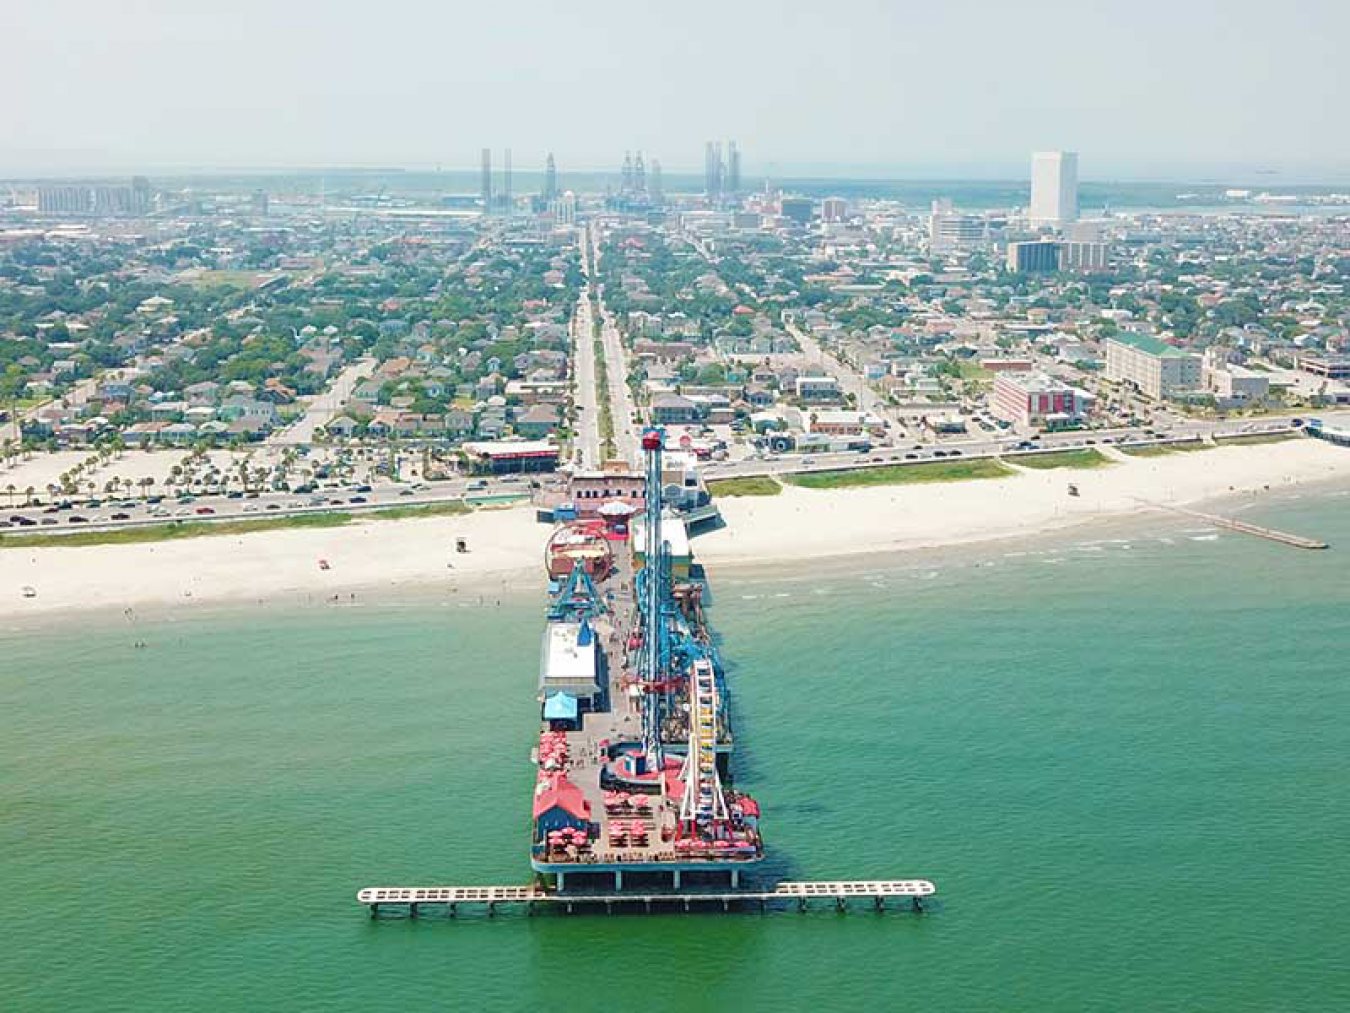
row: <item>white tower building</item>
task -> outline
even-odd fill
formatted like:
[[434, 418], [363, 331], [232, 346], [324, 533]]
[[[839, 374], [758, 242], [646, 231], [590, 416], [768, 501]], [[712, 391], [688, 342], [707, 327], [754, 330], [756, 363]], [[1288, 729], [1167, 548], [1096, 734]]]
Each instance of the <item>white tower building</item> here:
[[1073, 152], [1055, 151], [1034, 153], [1032, 163], [1031, 198], [1028, 219], [1032, 225], [1047, 225], [1060, 227], [1078, 218], [1078, 203], [1077, 154]]

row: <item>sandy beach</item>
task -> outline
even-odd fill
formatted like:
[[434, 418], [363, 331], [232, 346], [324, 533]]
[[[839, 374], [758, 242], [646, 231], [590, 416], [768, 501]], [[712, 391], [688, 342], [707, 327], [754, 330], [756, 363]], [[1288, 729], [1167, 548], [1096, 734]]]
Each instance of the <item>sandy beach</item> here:
[[[1128, 457], [1111, 450], [1112, 466], [1092, 469], [1025, 470], [1006, 478], [921, 485], [884, 486], [820, 492], [789, 486], [778, 496], [723, 499], [719, 504], [726, 526], [695, 540], [695, 554], [704, 564], [773, 563], [788, 557], [811, 558], [928, 548], [1041, 533], [1102, 518], [1119, 517], [1148, 510], [1148, 503], [1191, 506], [1233, 494], [1255, 494], [1299, 484], [1350, 478], [1350, 451], [1308, 438], [1270, 444], [1225, 447], [1153, 457]], [[1070, 482], [1078, 487], [1079, 497], [1067, 495]]]
[[[470, 515], [362, 522], [335, 528], [287, 529], [239, 535], [209, 536], [170, 542], [80, 547], [0, 548], [0, 616], [90, 608], [229, 602], [306, 603], [415, 589], [438, 589], [485, 597], [508, 587], [543, 588], [542, 552], [550, 529], [536, 522], [532, 509], [482, 509]], [[24, 584], [38, 590], [34, 599], [21, 596]], [[468, 553], [455, 551], [458, 538], [467, 539]]]
[[[83, 547], [0, 548], [0, 617], [84, 609], [238, 601], [303, 603], [430, 589], [475, 596], [543, 586], [541, 560], [549, 529], [535, 520], [532, 508], [482, 510], [469, 516], [362, 522], [338, 528], [284, 530], [156, 543]], [[1350, 451], [1311, 439], [1228, 448], [1150, 458], [1118, 458], [1110, 467], [1086, 470], [1025, 471], [1002, 479], [820, 491], [788, 487], [778, 497], [726, 498], [719, 503], [727, 525], [694, 540], [696, 558], [710, 566], [761, 563], [936, 547], [1033, 534], [1149, 510], [1148, 503], [1191, 505], [1233, 494], [1254, 495], [1299, 484], [1350, 479]], [[456, 553], [455, 539], [467, 538], [470, 552]], [[37, 597], [23, 598], [23, 586], [36, 588]], [[1080, 489], [1079, 498], [1066, 494], [1071, 481]]]

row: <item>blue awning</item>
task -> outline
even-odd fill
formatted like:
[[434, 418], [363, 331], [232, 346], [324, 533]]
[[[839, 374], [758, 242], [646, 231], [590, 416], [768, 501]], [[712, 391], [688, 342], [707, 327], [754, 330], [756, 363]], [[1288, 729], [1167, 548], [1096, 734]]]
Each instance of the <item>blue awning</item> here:
[[574, 697], [564, 692], [558, 692], [546, 697], [543, 713], [544, 720], [568, 720], [575, 721], [578, 716], [578, 702]]

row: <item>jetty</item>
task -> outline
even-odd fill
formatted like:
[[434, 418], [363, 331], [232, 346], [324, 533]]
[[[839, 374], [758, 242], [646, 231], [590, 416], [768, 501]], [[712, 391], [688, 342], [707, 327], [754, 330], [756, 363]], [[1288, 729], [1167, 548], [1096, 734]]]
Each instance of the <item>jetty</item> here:
[[474, 907], [493, 917], [500, 906], [520, 909], [532, 916], [537, 907], [572, 913], [578, 908], [607, 911], [640, 909], [649, 913], [657, 908], [690, 911], [757, 907], [762, 913], [772, 908], [793, 907], [804, 913], [812, 901], [832, 903], [838, 912], [847, 910], [851, 901], [869, 902], [874, 911], [883, 911], [888, 900], [907, 900], [911, 911], [922, 914], [925, 900], [936, 894], [936, 886], [929, 880], [784, 881], [769, 889], [703, 891], [557, 892], [538, 886], [475, 886], [373, 887], [360, 890], [356, 900], [368, 908], [372, 919], [388, 915], [417, 918], [427, 911], [454, 918], [462, 907]]
[[1234, 519], [1183, 507], [1153, 503], [1148, 503], [1153, 507], [1205, 522], [1215, 527], [1251, 535], [1300, 549], [1315, 550], [1324, 550], [1329, 548], [1329, 543], [1295, 534]]

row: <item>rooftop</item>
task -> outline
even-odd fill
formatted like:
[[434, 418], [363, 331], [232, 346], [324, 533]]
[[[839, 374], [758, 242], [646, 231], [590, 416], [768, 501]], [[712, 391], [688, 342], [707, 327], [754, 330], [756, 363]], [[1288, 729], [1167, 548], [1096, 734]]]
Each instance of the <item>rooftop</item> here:
[[1124, 332], [1107, 339], [1131, 347], [1151, 355], [1167, 357], [1179, 357], [1189, 354], [1149, 335], [1135, 332]]

